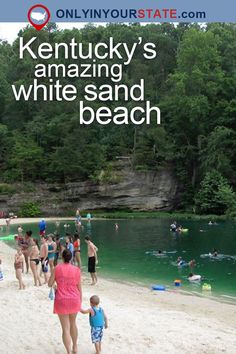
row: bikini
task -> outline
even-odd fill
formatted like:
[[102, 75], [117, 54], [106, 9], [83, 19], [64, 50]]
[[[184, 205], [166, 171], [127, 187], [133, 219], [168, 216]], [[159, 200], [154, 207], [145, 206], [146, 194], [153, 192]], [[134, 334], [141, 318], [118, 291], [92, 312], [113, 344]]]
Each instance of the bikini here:
[[40, 259], [30, 259], [31, 262], [35, 262], [36, 265], [38, 265], [40, 261], [38, 260]]

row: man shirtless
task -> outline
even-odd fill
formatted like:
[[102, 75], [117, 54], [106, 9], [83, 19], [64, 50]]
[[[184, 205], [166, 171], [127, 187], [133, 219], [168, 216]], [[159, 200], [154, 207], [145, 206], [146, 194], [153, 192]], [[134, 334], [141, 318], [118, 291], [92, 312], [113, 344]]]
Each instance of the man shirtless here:
[[90, 285], [95, 285], [97, 282], [96, 268], [96, 264], [98, 264], [98, 260], [97, 255], [98, 248], [92, 243], [88, 235], [85, 238], [85, 242], [87, 243], [88, 251], [88, 272], [90, 273], [92, 281], [92, 284]]

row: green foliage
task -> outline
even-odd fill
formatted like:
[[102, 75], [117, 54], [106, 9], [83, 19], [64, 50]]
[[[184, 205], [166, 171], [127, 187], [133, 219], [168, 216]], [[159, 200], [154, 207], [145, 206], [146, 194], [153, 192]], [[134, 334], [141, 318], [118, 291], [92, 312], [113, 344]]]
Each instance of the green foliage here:
[[209, 213], [220, 215], [233, 210], [236, 204], [236, 196], [232, 189], [225, 178], [223, 178], [221, 174], [215, 170], [211, 170], [213, 171], [207, 173], [201, 184], [201, 187], [195, 199], [197, 211], [203, 214], [211, 214]]
[[113, 166], [110, 162], [105, 168], [101, 170], [99, 174], [95, 177], [92, 179], [94, 180], [102, 185], [103, 184], [113, 184], [118, 183], [122, 180], [121, 179], [114, 170]]
[[[79, 124], [78, 102], [15, 101], [10, 85], [31, 84], [36, 64], [40, 63], [40, 59], [34, 60], [26, 53], [24, 60], [19, 60], [19, 39], [11, 45], [0, 41], [0, 155], [1, 182], [24, 182], [45, 181], [53, 183], [92, 179], [104, 183], [114, 183], [117, 177], [110, 167], [118, 156], [129, 156], [134, 169], [143, 171], [156, 170], [161, 166], [172, 165], [183, 188], [182, 209], [193, 210], [194, 200], [200, 197], [196, 194], [205, 176], [213, 169], [217, 171], [235, 188], [236, 182], [235, 125], [236, 103], [236, 25], [212, 23], [201, 27], [196, 24], [149, 24], [145, 26], [138, 25], [112, 24], [101, 26], [88, 25], [81, 29], [58, 30], [56, 24], [50, 23], [39, 33], [29, 25], [18, 34], [24, 37], [25, 42], [37, 34], [37, 41], [30, 46], [35, 50], [40, 43], [47, 42], [51, 43], [68, 42], [74, 37], [77, 42], [89, 43], [108, 42], [111, 35], [115, 42], [126, 42], [129, 47], [142, 36], [143, 42], [154, 42], [157, 46], [157, 57], [150, 62], [144, 59], [139, 46], [131, 65], [125, 66], [122, 83], [130, 86], [138, 82], [141, 77], [145, 79], [145, 98], [161, 108], [161, 127], [154, 124], [138, 126], [118, 126], [114, 125], [102, 126], [95, 124], [86, 127]], [[109, 77], [77, 79], [58, 77], [64, 83], [71, 83], [76, 85], [80, 99], [84, 97], [84, 88], [88, 83], [97, 85], [110, 84]], [[111, 101], [102, 103], [112, 110], [118, 106], [134, 107], [135, 103], [130, 101], [125, 103], [121, 94], [118, 101]], [[231, 191], [219, 188], [218, 197], [230, 203]], [[64, 60], [62, 53], [60, 60], [49, 59], [48, 63], [66, 64], [75, 63], [73, 59]], [[100, 106], [100, 102], [91, 102], [91, 107], [96, 110]], [[227, 207], [225, 203], [220, 210], [217, 206], [217, 213], [226, 211]], [[48, 79], [41, 78], [40, 83], [48, 84]], [[102, 63], [111, 64], [106, 58]], [[120, 63], [117, 58], [111, 63]], [[208, 210], [208, 204], [203, 209]]]
[[25, 202], [21, 207], [19, 214], [20, 217], [35, 217], [40, 215], [41, 213], [40, 209], [40, 205], [38, 203], [32, 202], [28, 201], [30, 202]]
[[9, 184], [1, 183], [0, 186], [0, 194], [14, 194], [16, 192], [16, 188], [13, 185]]

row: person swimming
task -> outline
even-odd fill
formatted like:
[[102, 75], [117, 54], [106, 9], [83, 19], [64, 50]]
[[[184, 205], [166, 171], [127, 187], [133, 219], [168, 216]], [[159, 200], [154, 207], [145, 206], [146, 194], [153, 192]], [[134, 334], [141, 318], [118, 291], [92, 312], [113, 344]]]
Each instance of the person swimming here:
[[188, 264], [190, 268], [192, 268], [196, 266], [196, 262], [195, 259], [191, 259], [193, 260], [190, 260]]
[[181, 267], [186, 265], [186, 263], [182, 258], [180, 255], [177, 259], [177, 264], [180, 268]]
[[218, 255], [218, 252], [214, 247], [213, 249], [212, 256], [215, 257], [219, 256]]

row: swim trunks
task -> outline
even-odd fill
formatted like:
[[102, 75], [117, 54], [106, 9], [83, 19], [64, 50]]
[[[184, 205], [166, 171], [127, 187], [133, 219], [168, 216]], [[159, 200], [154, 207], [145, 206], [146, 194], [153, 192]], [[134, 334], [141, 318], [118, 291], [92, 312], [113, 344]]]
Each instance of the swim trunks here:
[[90, 273], [94, 273], [96, 272], [95, 267], [96, 259], [95, 261], [95, 256], [91, 256], [93, 257], [89, 257], [88, 260], [88, 272]]
[[103, 335], [103, 327], [91, 327], [91, 337], [92, 343], [96, 343], [101, 342]]

